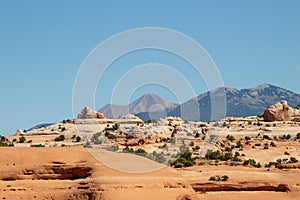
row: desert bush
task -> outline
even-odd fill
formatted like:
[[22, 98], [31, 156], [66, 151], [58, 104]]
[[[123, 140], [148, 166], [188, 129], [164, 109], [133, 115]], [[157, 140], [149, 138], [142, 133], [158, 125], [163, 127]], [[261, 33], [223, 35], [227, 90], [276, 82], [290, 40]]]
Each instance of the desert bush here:
[[201, 128], [206, 127], [206, 124], [200, 124], [199, 127]]
[[248, 141], [252, 139], [248, 136], [245, 136], [245, 140]]
[[249, 160], [245, 160], [243, 163], [244, 166], [246, 166], [250, 165], [254, 167], [259, 168], [261, 167], [261, 164], [258, 162], [257, 164], [256, 161], [253, 159], [247, 159]]
[[276, 147], [276, 144], [273, 142], [271, 142], [270, 145], [272, 147]]
[[102, 141], [99, 140], [99, 136], [101, 135], [101, 132], [97, 132], [99, 133], [95, 133], [91, 138], [91, 142], [95, 144], [102, 144]]
[[287, 140], [291, 139], [291, 135], [290, 134], [286, 135], [285, 134], [279, 138], [282, 140]]
[[287, 151], [283, 153], [285, 154], [283, 155], [290, 155]]
[[195, 158], [193, 158], [191, 157], [192, 153], [187, 149], [178, 159], [172, 162], [171, 161], [171, 166], [174, 166], [175, 168], [188, 167], [195, 165]]
[[119, 125], [120, 124], [116, 123], [111, 127], [115, 130], [118, 130], [119, 129]]
[[262, 126], [262, 124], [263, 123], [259, 122], [255, 125], [260, 126]]
[[264, 149], [269, 149], [268, 144], [267, 142], [265, 145], [264, 143]]
[[63, 135], [61, 135], [57, 137], [56, 136], [55, 141], [64, 141], [65, 140], [65, 136]]
[[[232, 154], [233, 153], [227, 152], [223, 153], [222, 151], [222, 154], [219, 150], [215, 151], [210, 151], [212, 150], [208, 151], [206, 155], [205, 156], [206, 159], [211, 160], [217, 160], [226, 161], [233, 160], [234, 158]], [[237, 161], [236, 158], [235, 160]]]
[[108, 139], [116, 139], [117, 137], [113, 134], [109, 133], [107, 136]]
[[19, 138], [19, 143], [24, 143], [26, 140], [27, 139], [23, 136], [22, 136], [20, 137]]
[[243, 146], [241, 142], [242, 141], [238, 141], [236, 144], [236, 148], [243, 148]]
[[31, 144], [30, 147], [45, 147], [45, 145], [41, 144]]
[[263, 135], [263, 139], [272, 140], [268, 135]]
[[232, 142], [236, 139], [231, 135], [227, 135], [226, 139]]
[[290, 159], [291, 163], [297, 163], [298, 161], [295, 157], [291, 157]]
[[300, 131], [298, 134], [297, 132], [296, 138], [299, 139], [300, 139]]
[[81, 141], [81, 137], [79, 136], [76, 137], [76, 142], [80, 142]]
[[226, 181], [230, 178], [226, 175], [223, 175], [221, 178], [221, 181]]
[[230, 178], [226, 175], [222, 175], [224, 176], [213, 176], [209, 178], [209, 181], [219, 181], [217, 182], [222, 181], [226, 181]]

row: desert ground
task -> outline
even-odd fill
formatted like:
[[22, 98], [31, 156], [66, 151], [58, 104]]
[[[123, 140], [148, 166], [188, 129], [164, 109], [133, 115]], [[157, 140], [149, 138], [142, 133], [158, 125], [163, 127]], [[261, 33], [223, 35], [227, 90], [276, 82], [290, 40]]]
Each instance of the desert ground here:
[[300, 123], [292, 121], [282, 121], [266, 122], [259, 117], [233, 118], [226, 118], [220, 121], [206, 122], [189, 122], [176, 117], [170, 117], [156, 121], [141, 122], [141, 120], [131, 115], [119, 120], [107, 120], [101, 114], [102, 118], [68, 120], [49, 126], [27, 131], [18, 130], [15, 135], [7, 137], [1, 137], [0, 159], [0, 199], [177, 199], [250, 199], [299, 199], [300, 193]]

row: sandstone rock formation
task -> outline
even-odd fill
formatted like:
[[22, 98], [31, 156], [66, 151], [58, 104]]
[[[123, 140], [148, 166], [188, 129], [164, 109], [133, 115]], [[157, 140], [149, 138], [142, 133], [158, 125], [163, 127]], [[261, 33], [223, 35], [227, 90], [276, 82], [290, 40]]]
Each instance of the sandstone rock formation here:
[[138, 117], [132, 114], [128, 114], [124, 116], [119, 119], [114, 120], [117, 122], [115, 123], [124, 124], [142, 124], [144, 123], [143, 120], [142, 120]]
[[18, 129], [16, 133], [15, 134], [15, 135], [20, 136], [21, 136], [25, 135], [24, 131], [20, 129]]
[[78, 114], [77, 119], [103, 119], [105, 118], [104, 114], [91, 109], [92, 108], [86, 107], [84, 107], [82, 111], [80, 111], [82, 112]]
[[288, 105], [289, 104], [285, 101], [281, 101], [273, 105], [269, 106], [265, 111], [263, 115], [264, 121], [270, 122], [279, 121], [294, 121], [299, 122], [300, 120], [300, 109], [294, 109]]

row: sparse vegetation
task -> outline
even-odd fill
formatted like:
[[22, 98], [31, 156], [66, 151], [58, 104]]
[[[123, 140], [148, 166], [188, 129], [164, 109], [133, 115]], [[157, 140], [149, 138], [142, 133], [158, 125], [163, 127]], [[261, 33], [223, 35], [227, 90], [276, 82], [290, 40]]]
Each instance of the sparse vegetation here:
[[244, 166], [246, 166], [250, 165], [257, 168], [261, 168], [261, 164], [258, 162], [257, 164], [256, 161], [253, 159], [247, 159], [249, 160], [245, 160], [243, 163]]
[[269, 140], [273, 140], [267, 135], [263, 135], [263, 139]]
[[290, 140], [291, 139], [291, 135], [290, 134], [286, 135], [285, 134], [279, 138], [281, 139], [279, 140]]
[[102, 144], [102, 141], [99, 140], [99, 136], [101, 135], [101, 132], [99, 132], [95, 134], [91, 137], [91, 142], [95, 144]]
[[192, 153], [187, 149], [178, 159], [172, 162], [171, 163], [170, 165], [176, 168], [189, 167], [194, 165], [195, 163], [195, 158], [192, 158]]
[[221, 181], [225, 182], [226, 181], [230, 178], [226, 175], [221, 176], [217, 175], [218, 176], [213, 176], [209, 178], [209, 181], [219, 181], [217, 182]]

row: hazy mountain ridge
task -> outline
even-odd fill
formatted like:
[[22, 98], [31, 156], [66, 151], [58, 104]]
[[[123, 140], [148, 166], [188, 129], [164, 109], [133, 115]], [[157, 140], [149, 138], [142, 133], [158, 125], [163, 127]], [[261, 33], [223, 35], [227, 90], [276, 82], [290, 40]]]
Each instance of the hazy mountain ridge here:
[[174, 104], [164, 100], [160, 97], [154, 94], [146, 94], [134, 101], [128, 105], [120, 105], [108, 104], [99, 110], [99, 112], [102, 112], [108, 118], [118, 118], [122, 116], [130, 113], [132, 114], [136, 114], [146, 112], [158, 112], [166, 110], [177, 107], [178, 105], [179, 104]]
[[[222, 95], [221, 89], [226, 95], [226, 101], [227, 105], [226, 110], [226, 116], [242, 117], [256, 115], [261, 115], [266, 108], [270, 105], [274, 104], [279, 101], [284, 100], [288, 102], [290, 106], [294, 107], [300, 103], [300, 95], [285, 89], [272, 85], [268, 84], [264, 84], [254, 88], [237, 90], [237, 89], [225, 87], [216, 89], [212, 91], [204, 93], [195, 98], [195, 100], [198, 105], [200, 109], [200, 121], [208, 121], [212, 120], [210, 116], [211, 114], [211, 107], [210, 109], [211, 101], [210, 94], [215, 95]], [[179, 105], [178, 107], [169, 112], [168, 111], [168, 115], [180, 116], [180, 111], [181, 107]], [[198, 120], [191, 117], [186, 120]], [[184, 106], [192, 100], [182, 104], [181, 106]]]
[[[180, 105], [170, 103], [153, 94], [147, 94], [138, 99], [127, 106], [107, 105], [100, 110], [105, 116], [110, 117], [112, 116], [112, 111], [118, 115], [116, 116], [121, 116], [129, 112], [135, 114], [142, 119], [146, 120], [168, 116], [180, 116], [187, 120], [193, 121], [198, 120], [202, 121], [219, 120], [217, 119], [211, 119], [211, 97], [224, 99], [224, 93], [226, 96], [226, 116], [240, 117], [261, 115], [266, 108], [270, 105], [272, 105], [281, 100], [286, 100], [290, 106], [294, 107], [300, 103], [300, 94], [298, 94], [280, 87], [268, 84], [263, 84], [253, 88], [239, 90], [234, 88], [226, 87], [217, 88], [211, 91], [200, 94], [200, 95], [189, 100]], [[161, 104], [166, 110], [158, 109], [154, 109], [148, 110], [155, 104]], [[200, 112], [200, 116], [195, 115], [195, 108], [198, 107]], [[184, 110], [184, 118], [182, 115], [181, 110]]]

